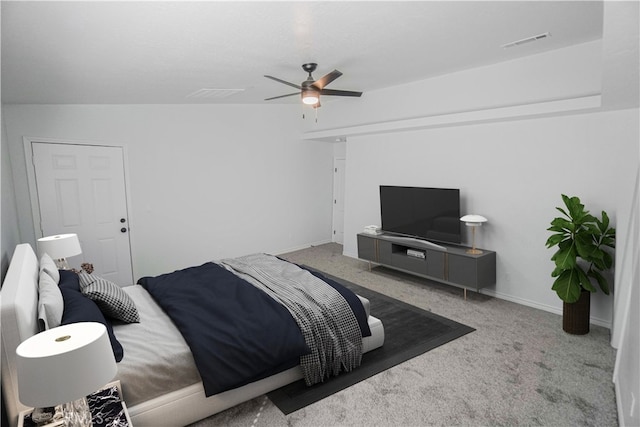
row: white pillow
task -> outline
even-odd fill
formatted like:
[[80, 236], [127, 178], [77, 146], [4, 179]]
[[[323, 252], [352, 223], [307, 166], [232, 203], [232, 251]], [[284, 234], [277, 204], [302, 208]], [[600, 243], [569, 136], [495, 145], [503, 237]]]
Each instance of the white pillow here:
[[55, 281], [56, 287], [60, 280], [59, 270], [53, 259], [45, 252], [40, 259], [40, 273], [45, 272]]
[[39, 291], [38, 312], [38, 317], [40, 329], [43, 330], [54, 328], [61, 325], [64, 308], [63, 298], [57, 282], [44, 270], [39, 273], [38, 293]]

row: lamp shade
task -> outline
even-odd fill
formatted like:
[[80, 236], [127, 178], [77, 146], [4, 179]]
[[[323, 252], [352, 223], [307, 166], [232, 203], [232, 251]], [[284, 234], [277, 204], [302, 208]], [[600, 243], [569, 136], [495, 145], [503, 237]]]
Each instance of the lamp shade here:
[[319, 93], [317, 90], [311, 89], [303, 89], [302, 94], [302, 102], [307, 105], [314, 105], [318, 103], [319, 99]]
[[106, 328], [103, 324], [92, 322], [80, 322], [49, 329], [33, 336], [21, 343], [16, 349], [19, 398], [23, 404], [34, 407], [50, 407], [69, 402], [87, 396], [111, 381], [116, 375], [117, 367]]
[[461, 221], [465, 222], [467, 226], [481, 226], [482, 224], [483, 223], [489, 221], [484, 217], [480, 215], [472, 214], [468, 214], [460, 218], [460, 222]]
[[62, 259], [78, 255], [82, 253], [77, 234], [74, 233], [70, 234], [65, 234], [49, 236], [38, 239], [38, 246], [40, 253], [47, 253], [52, 259]]

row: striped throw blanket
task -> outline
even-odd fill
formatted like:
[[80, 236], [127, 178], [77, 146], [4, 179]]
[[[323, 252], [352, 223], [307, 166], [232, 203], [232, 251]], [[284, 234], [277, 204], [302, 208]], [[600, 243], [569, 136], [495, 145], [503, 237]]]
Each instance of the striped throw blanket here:
[[311, 353], [301, 357], [300, 363], [303, 371], [306, 384], [311, 385], [321, 382], [326, 378], [336, 375], [343, 370], [349, 371], [360, 365], [362, 356], [362, 333], [351, 308], [339, 292], [307, 271], [295, 265], [266, 254], [253, 254], [237, 258], [221, 260], [220, 263], [285, 306], [299, 325]]

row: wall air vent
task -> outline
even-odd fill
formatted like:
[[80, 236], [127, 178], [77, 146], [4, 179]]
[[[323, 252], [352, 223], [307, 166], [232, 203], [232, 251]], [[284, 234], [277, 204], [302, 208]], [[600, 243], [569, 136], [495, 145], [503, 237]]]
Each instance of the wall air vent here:
[[551, 36], [550, 32], [546, 32], [541, 34], [529, 37], [508, 43], [501, 46], [503, 48], [509, 48], [517, 46], [531, 42], [537, 41]]
[[187, 98], [198, 99], [219, 99], [226, 98], [236, 94], [241, 93], [246, 89], [222, 89], [208, 88], [204, 88], [187, 95]]

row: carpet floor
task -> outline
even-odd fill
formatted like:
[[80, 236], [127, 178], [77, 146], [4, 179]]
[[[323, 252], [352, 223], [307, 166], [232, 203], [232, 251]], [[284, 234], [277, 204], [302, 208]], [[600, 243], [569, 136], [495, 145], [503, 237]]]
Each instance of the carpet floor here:
[[363, 355], [362, 363], [359, 368], [347, 373], [343, 373], [320, 384], [308, 387], [303, 379], [267, 394], [269, 400], [287, 415], [381, 372], [473, 331], [473, 328], [391, 298], [379, 293], [327, 274], [326, 276], [341, 283], [359, 295], [369, 299], [372, 313], [383, 322], [385, 333], [385, 343], [382, 347]]
[[265, 395], [195, 423], [193, 427], [226, 426], [235, 427], [316, 426], [618, 426], [617, 410], [612, 377], [616, 351], [609, 345], [610, 333], [608, 329], [593, 325], [588, 335], [574, 336], [562, 332], [562, 316], [472, 292], [465, 301], [460, 289], [439, 284], [379, 267], [370, 270], [367, 262], [343, 256], [341, 244], [327, 244], [281, 255], [285, 259], [317, 269], [419, 308], [471, 326], [475, 331], [393, 367], [288, 415], [283, 414]]

